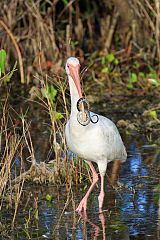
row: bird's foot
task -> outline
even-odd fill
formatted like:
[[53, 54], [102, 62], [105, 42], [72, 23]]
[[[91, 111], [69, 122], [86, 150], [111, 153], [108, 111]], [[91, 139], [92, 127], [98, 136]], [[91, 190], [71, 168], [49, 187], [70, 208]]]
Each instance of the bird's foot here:
[[87, 199], [85, 198], [83, 198], [79, 204], [76, 210], [78, 212], [82, 212], [84, 209], [84, 212], [86, 212], [87, 206]]

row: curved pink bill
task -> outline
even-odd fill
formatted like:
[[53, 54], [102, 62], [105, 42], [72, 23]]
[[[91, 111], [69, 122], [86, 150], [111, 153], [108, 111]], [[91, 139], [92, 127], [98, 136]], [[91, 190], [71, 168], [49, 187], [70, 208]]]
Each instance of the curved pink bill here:
[[79, 72], [79, 68], [80, 66], [79, 65], [75, 66], [71, 65], [69, 66], [70, 74], [70, 75], [74, 81], [76, 87], [80, 98], [82, 97], [82, 92], [80, 82]]

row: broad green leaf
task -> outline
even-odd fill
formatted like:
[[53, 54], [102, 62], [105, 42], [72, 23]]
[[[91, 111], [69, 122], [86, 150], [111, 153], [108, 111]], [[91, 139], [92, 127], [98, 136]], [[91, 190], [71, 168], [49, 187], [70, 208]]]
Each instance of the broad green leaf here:
[[133, 83], [137, 82], [137, 75], [134, 73], [129, 73], [129, 82]]
[[53, 114], [54, 114], [54, 118], [57, 120], [59, 120], [63, 118], [64, 116], [63, 117], [62, 113], [54, 111]]
[[144, 72], [140, 72], [138, 73], [139, 77], [143, 77], [144, 79], [145, 76]]
[[110, 63], [114, 61], [115, 59], [115, 57], [113, 53], [111, 53], [106, 56], [108, 57], [106, 57], [108, 62]]
[[5, 70], [6, 58], [6, 51], [3, 49], [1, 49], [0, 52], [0, 76], [1, 78], [1, 74], [5, 74]]
[[114, 64], [117, 65], [119, 64], [119, 60], [116, 58], [115, 57]]
[[55, 98], [57, 94], [57, 90], [52, 86], [50, 86], [49, 89], [50, 98], [53, 100], [55, 100]]
[[57, 90], [52, 86], [49, 87], [47, 86], [43, 88], [41, 88], [41, 93], [44, 98], [48, 98], [50, 101], [54, 101], [55, 99], [56, 94], [57, 96]]
[[53, 200], [53, 196], [52, 196], [49, 194], [46, 195], [46, 200], [50, 202]]
[[147, 114], [150, 118], [157, 119], [157, 112], [154, 110], [150, 110], [152, 111], [148, 111]]
[[132, 83], [128, 83], [127, 86], [128, 89], [132, 89], [133, 88], [133, 84]]
[[104, 73], [109, 73], [109, 69], [110, 68], [106, 67], [104, 68], [103, 68], [101, 72]]
[[101, 58], [101, 64], [104, 65], [105, 63], [105, 57], [103, 55]]

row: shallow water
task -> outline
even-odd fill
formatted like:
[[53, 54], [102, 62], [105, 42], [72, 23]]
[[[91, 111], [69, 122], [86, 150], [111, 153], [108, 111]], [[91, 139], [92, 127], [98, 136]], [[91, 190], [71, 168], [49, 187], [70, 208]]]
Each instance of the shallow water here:
[[[115, 190], [106, 183], [105, 190], [106, 193], [104, 205], [104, 212], [101, 214], [98, 213], [98, 188], [96, 188], [90, 197], [88, 204], [88, 210], [86, 215], [81, 216], [73, 211], [84, 194], [83, 186], [73, 187], [68, 194], [64, 186], [54, 187], [27, 185], [24, 190], [20, 206], [16, 218], [14, 231], [8, 233], [12, 239], [64, 239], [68, 240], [75, 239], [79, 240], [84, 239], [100, 239], [113, 240], [120, 239], [124, 240], [133, 239], [139, 240], [144, 239], [149, 239], [156, 240], [160, 239], [160, 193], [154, 190], [155, 186], [159, 183], [159, 176], [156, 168], [159, 161], [159, 148], [155, 145], [150, 145], [142, 136], [126, 137], [125, 143], [128, 151], [128, 159], [122, 166], [119, 180], [125, 187], [121, 189]], [[0, 214], [0, 222], [4, 224], [10, 221], [13, 211], [3, 208]], [[53, 196], [52, 202], [47, 202], [46, 197], [47, 193]], [[0, 239], [8, 239], [6, 235]], [[151, 160], [153, 164], [151, 166]]]

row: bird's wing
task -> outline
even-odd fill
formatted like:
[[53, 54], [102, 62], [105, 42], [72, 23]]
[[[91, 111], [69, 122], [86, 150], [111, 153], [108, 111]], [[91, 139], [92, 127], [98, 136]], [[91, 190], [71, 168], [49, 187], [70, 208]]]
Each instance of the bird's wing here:
[[[97, 124], [97, 128], [98, 128], [100, 133], [102, 137], [101, 138], [103, 142], [103, 146], [104, 144], [105, 146], [106, 153], [108, 160], [121, 160], [125, 161], [127, 156], [125, 147], [124, 146], [124, 145], [118, 130], [115, 124], [109, 119], [100, 115], [98, 115], [99, 120]], [[95, 114], [93, 113], [92, 113], [93, 115]]]

